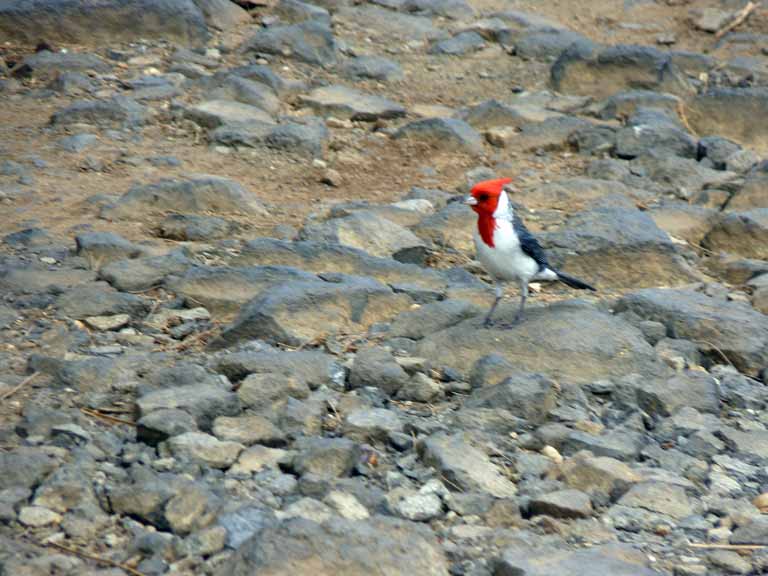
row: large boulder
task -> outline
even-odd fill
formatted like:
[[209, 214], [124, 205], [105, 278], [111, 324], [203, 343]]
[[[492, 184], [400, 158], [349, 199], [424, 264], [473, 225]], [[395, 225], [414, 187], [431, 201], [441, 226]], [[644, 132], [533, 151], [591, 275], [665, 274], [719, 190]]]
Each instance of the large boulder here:
[[746, 177], [743, 185], [731, 198], [727, 204], [727, 210], [749, 210], [753, 208], [768, 208], [768, 162], [762, 162], [749, 172]]
[[691, 89], [687, 82], [671, 60], [669, 54], [652, 47], [632, 45], [619, 45], [602, 48], [583, 43], [575, 43], [563, 52], [551, 68], [550, 82], [553, 88], [559, 92], [605, 98], [620, 92], [637, 89], [660, 91], [681, 95], [689, 94]]
[[409, 230], [371, 211], [359, 210], [341, 218], [333, 218], [324, 222], [311, 222], [305, 225], [300, 234], [302, 240], [335, 243], [363, 250], [373, 256], [392, 257], [400, 261], [417, 261], [423, 259], [426, 248], [424, 242]]
[[372, 256], [361, 250], [337, 244], [309, 241], [292, 242], [270, 238], [257, 238], [246, 243], [232, 263], [236, 265], [278, 265], [291, 266], [315, 273], [323, 273], [330, 272], [373, 277], [381, 282], [393, 285], [405, 284], [444, 291], [447, 281], [437, 271], [419, 268], [415, 265], [402, 263], [386, 258]]
[[310, 573], [316, 576], [356, 576], [362, 574], [377, 574], [383, 576], [399, 576], [407, 573], [428, 576], [448, 576], [448, 564], [434, 534], [428, 527], [396, 519], [376, 516], [366, 520], [354, 521], [334, 517], [321, 524], [308, 520], [296, 518], [279, 523], [266, 524], [239, 548], [232, 558], [224, 564], [216, 574], [222, 576], [291, 576]]
[[267, 215], [266, 210], [258, 199], [233, 180], [216, 176], [201, 176], [188, 180], [166, 179], [153, 184], [134, 186], [113, 205], [105, 207], [100, 216], [107, 218], [131, 218], [139, 220], [144, 219], [149, 212], [179, 211], [190, 213], [238, 213], [254, 215]]
[[[205, 15], [201, 7], [207, 8], [213, 4], [212, 0], [139, 0], [128, 2], [117, 0], [11, 0], [0, 3], [0, 36], [6, 39], [34, 44], [43, 39], [49, 41], [101, 45], [112, 42], [124, 42], [142, 38], [153, 38], [195, 44], [203, 44], [209, 37]], [[220, 0], [216, 3], [229, 9], [229, 1], [225, 4]]]
[[317, 280], [315, 275], [287, 266], [219, 267], [202, 266], [189, 269], [183, 276], [171, 276], [165, 279], [166, 288], [196, 305], [202, 305], [215, 314], [226, 317], [237, 312], [242, 306], [269, 287], [289, 281], [306, 281]]
[[[667, 234], [658, 228], [652, 218], [647, 213], [637, 210], [630, 202], [611, 203], [602, 201], [592, 208], [576, 214], [569, 219], [562, 230], [541, 235], [542, 242], [549, 250], [554, 264], [566, 271], [595, 285], [631, 288], [663, 284], [672, 285], [690, 282], [694, 277], [690, 269], [678, 253], [674, 244]], [[633, 266], [626, 266], [630, 259]]]
[[729, 252], [743, 257], [768, 260], [768, 208], [758, 208], [742, 212], [730, 212], [723, 215], [704, 239], [702, 244], [712, 250]]
[[580, 576], [588, 574], [604, 574], [614, 576], [653, 576], [658, 573], [649, 567], [646, 554], [626, 544], [609, 544], [575, 551], [550, 547], [516, 547], [507, 549], [495, 561], [493, 576], [548, 576], [554, 574], [561, 576]]
[[714, 88], [698, 95], [690, 101], [687, 107], [687, 115], [692, 127], [698, 134], [711, 135], [715, 134], [729, 138], [764, 153], [768, 152], [768, 128], [764, 122], [756, 121], [756, 119], [765, 117], [768, 112], [768, 87], [757, 87], [753, 88]]
[[[529, 306], [524, 321], [508, 329], [483, 328], [481, 317], [462, 322], [454, 326], [430, 335], [419, 342], [415, 353], [431, 360], [434, 365], [447, 366], [468, 375], [476, 362], [491, 353], [495, 353], [508, 360], [516, 369], [543, 373], [551, 377], [577, 382], [590, 382], [597, 379], [614, 377], [633, 372], [648, 373], [660, 373], [666, 371], [659, 363], [653, 350], [638, 330], [621, 319], [584, 304], [562, 302], [545, 307]], [[502, 303], [498, 311], [498, 321], [510, 321], [516, 312], [516, 304], [508, 306]]]
[[331, 66], [335, 64], [337, 48], [333, 33], [327, 23], [308, 20], [296, 24], [275, 26], [259, 30], [245, 45], [245, 50], [287, 56], [298, 61], [321, 66]]
[[407, 295], [394, 293], [390, 288], [370, 278], [337, 275], [328, 277], [328, 281], [315, 280], [311, 281], [291, 282], [275, 287], [255, 298], [245, 306], [231, 325], [226, 328], [214, 343], [215, 347], [228, 346], [241, 341], [259, 338], [289, 345], [299, 345], [324, 338], [335, 333], [359, 333], [366, 330], [373, 323], [388, 320], [409, 307], [412, 301]]
[[385, 98], [379, 96], [367, 94], [342, 85], [333, 85], [316, 88], [305, 96], [301, 97], [301, 101], [319, 114], [361, 121], [374, 121], [378, 119], [390, 119], [404, 116], [406, 111], [402, 105]]
[[715, 298], [691, 290], [645, 289], [625, 295], [617, 304], [616, 310], [633, 312], [644, 319], [664, 323], [669, 337], [692, 340], [713, 363], [732, 362], [739, 370], [755, 377], [768, 363], [768, 317], [756, 311], [747, 304]]

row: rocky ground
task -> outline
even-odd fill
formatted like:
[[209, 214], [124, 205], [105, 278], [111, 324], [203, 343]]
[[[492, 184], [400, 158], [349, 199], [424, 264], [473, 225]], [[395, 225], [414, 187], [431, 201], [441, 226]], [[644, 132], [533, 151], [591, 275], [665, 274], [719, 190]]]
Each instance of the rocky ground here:
[[[91, 12], [57, 0], [0, 4], [0, 217], [0, 572], [3, 576], [300, 575], [649, 575], [760, 574], [768, 567], [768, 410], [768, 75], [768, 9], [737, 0], [709, 1], [336, 0], [302, 1], [153, 0], [85, 2]], [[539, 286], [524, 322], [510, 329], [483, 329], [480, 321], [494, 294], [473, 257], [473, 214], [459, 201], [473, 182], [502, 175], [515, 178], [514, 203], [561, 268], [598, 286], [597, 296], [576, 294], [563, 286]], [[513, 288], [498, 317], [511, 320], [517, 301]]]

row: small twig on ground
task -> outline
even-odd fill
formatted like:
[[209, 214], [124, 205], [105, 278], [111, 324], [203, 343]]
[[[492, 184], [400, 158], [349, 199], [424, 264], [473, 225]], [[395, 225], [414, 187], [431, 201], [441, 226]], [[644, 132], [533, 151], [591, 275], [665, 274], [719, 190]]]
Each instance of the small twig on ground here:
[[700, 344], [704, 344], [711, 347], [715, 351], [733, 368], [735, 368], [733, 363], [719, 347], [710, 342], [701, 340], [696, 340], [693, 342]]
[[760, 6], [760, 2], [751, 2], [751, 1], [736, 14], [734, 19], [715, 33], [715, 39], [719, 39], [732, 30], [744, 22], [750, 15], [753, 12]]
[[136, 423], [128, 420], [118, 418], [104, 414], [98, 411], [87, 408], [81, 408], [80, 411], [89, 416], [114, 424], [122, 424], [136, 427]]
[[123, 564], [104, 558], [99, 557], [88, 553], [53, 542], [43, 543], [44, 546], [52, 547], [71, 554], [103, 564], [108, 565], [123, 570], [132, 576], [146, 576], [145, 574], [135, 569]]
[[688, 547], [703, 549], [714, 549], [737, 550], [759, 550], [768, 548], [766, 545], [750, 545], [728, 544], [706, 543], [688, 543]]
[[0, 397], [0, 401], [4, 400], [8, 398], [25, 386], [30, 383], [36, 378], [40, 375], [40, 372], [35, 372], [23, 380], [16, 386], [2, 395]]

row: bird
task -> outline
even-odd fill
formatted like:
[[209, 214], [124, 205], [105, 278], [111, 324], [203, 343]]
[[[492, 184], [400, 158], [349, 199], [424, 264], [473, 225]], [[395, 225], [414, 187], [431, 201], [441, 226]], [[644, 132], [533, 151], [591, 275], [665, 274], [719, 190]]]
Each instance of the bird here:
[[478, 216], [473, 235], [478, 259], [495, 282], [495, 299], [483, 322], [485, 328], [493, 325], [492, 317], [502, 297], [504, 282], [515, 281], [519, 284], [521, 295], [520, 303], [513, 324], [523, 320], [529, 282], [533, 280], [559, 281], [574, 289], [597, 291], [590, 284], [556, 269], [549, 264], [546, 253], [534, 236], [525, 226], [512, 205], [505, 187], [512, 182], [512, 178], [500, 178], [480, 182], [474, 185], [465, 201]]

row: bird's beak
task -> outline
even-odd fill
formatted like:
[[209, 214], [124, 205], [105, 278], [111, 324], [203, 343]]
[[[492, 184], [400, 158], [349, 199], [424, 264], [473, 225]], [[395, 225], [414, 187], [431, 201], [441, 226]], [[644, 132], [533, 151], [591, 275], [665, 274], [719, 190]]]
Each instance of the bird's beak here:
[[478, 203], [477, 199], [472, 196], [469, 196], [465, 198], [464, 203], [469, 206], [474, 206], [478, 204]]

